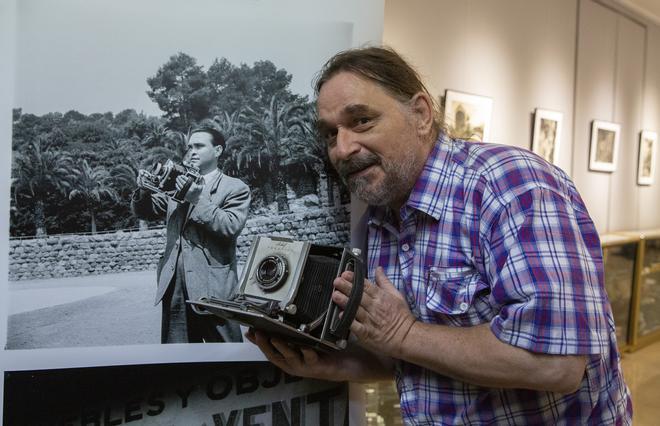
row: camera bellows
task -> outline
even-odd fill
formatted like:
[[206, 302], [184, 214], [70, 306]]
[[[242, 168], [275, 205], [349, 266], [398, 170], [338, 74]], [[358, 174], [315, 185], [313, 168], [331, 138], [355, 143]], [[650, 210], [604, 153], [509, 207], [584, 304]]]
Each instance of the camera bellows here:
[[336, 277], [340, 262], [338, 259], [325, 256], [309, 255], [303, 273], [303, 281], [310, 284], [300, 287], [296, 299], [297, 312], [296, 317], [298, 317], [301, 323], [308, 323], [319, 317], [327, 308], [327, 304], [322, 304], [318, 302], [321, 300], [330, 300], [333, 289], [332, 283]]

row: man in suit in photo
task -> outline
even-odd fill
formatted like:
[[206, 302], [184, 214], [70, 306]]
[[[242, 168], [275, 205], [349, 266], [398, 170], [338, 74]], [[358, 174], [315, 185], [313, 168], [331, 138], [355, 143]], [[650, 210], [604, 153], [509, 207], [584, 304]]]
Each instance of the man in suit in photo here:
[[[212, 315], [202, 315], [194, 311], [185, 301], [208, 297], [227, 299], [236, 292], [238, 284], [236, 257], [236, 241], [246, 222], [250, 201], [250, 188], [239, 179], [224, 175], [217, 165], [225, 146], [225, 140], [221, 132], [211, 126], [200, 126], [192, 129], [188, 142], [187, 158], [190, 164], [198, 169], [201, 176], [200, 182], [193, 183], [185, 194], [183, 203], [178, 203], [165, 194], [145, 189], [144, 171], [140, 171], [138, 178], [138, 188], [133, 195], [131, 206], [137, 217], [151, 221], [165, 217], [167, 226], [165, 251], [158, 265], [155, 304], [162, 303], [161, 343], [223, 342], [242, 342], [241, 332], [237, 323], [226, 322]], [[188, 177], [178, 176], [176, 183], [178, 191], [186, 184]]]

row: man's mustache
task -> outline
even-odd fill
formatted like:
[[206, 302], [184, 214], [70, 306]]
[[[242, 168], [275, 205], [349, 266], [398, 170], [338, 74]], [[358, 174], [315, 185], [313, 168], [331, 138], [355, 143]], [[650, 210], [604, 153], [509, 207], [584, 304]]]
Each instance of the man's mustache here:
[[351, 157], [350, 159], [338, 162], [336, 166], [337, 171], [341, 178], [346, 181], [351, 174], [358, 172], [370, 166], [380, 164], [380, 160], [378, 156], [372, 153], [366, 153], [359, 157]]

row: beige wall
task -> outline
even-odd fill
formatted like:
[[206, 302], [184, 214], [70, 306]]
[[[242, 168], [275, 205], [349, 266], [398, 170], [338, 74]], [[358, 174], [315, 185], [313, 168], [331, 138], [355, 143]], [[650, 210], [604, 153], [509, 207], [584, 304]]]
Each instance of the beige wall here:
[[[656, 172], [655, 183], [649, 187], [636, 186], [637, 152], [641, 127], [660, 131], [660, 27], [630, 12], [589, 0], [385, 0], [384, 43], [398, 50], [414, 63], [425, 78], [433, 94], [442, 95], [450, 89], [493, 97], [491, 141], [530, 148], [534, 108], [562, 111], [564, 115], [559, 165], [573, 177], [601, 232], [660, 227], [660, 173]], [[591, 121], [595, 119], [618, 122], [623, 125], [617, 170], [612, 173], [594, 172], [587, 170]]]
[[[647, 27], [646, 38], [645, 84], [644, 88], [642, 122], [643, 128], [660, 132], [660, 25], [652, 25]], [[639, 205], [638, 214], [640, 227], [644, 229], [660, 226], [660, 152], [656, 152], [656, 166], [655, 181], [653, 185], [639, 188]]]

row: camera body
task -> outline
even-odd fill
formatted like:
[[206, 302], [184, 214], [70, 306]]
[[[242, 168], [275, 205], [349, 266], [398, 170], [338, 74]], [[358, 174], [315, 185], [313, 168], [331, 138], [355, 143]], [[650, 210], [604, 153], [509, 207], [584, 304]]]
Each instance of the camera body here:
[[[353, 320], [361, 299], [364, 282], [363, 263], [358, 251], [319, 245], [287, 238], [259, 236], [253, 242], [242, 275], [239, 289], [231, 300], [204, 299], [190, 302], [195, 310], [209, 312], [226, 319], [235, 320], [252, 327], [283, 336], [289, 341], [326, 350], [342, 349], [346, 347], [350, 325]], [[354, 271], [354, 281], [348, 304], [339, 318], [340, 308], [331, 301], [334, 279], [347, 270]]]
[[[197, 183], [202, 179], [198, 169], [194, 167], [175, 163], [171, 160], [167, 160], [164, 164], [156, 163], [150, 171], [142, 171], [141, 174], [143, 187], [153, 192], [163, 193], [169, 196], [178, 203], [182, 203], [187, 192], [193, 183]], [[176, 181], [178, 176], [185, 176], [187, 180], [186, 184], [179, 190], [176, 189]]]

